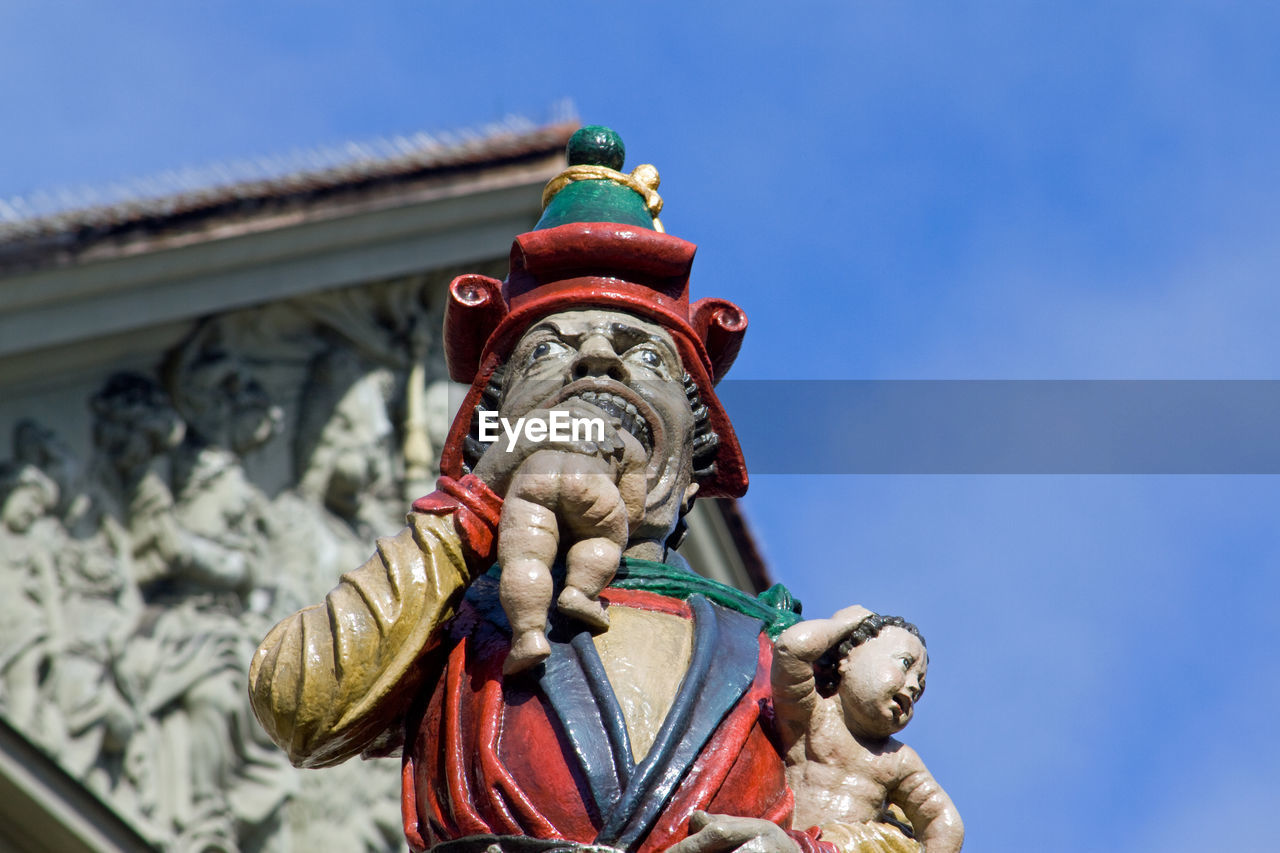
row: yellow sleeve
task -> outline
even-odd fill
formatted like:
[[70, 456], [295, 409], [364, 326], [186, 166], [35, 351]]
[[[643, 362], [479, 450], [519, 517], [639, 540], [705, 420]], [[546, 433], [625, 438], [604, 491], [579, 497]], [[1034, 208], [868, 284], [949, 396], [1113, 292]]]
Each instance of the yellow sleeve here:
[[249, 688], [254, 712], [268, 734], [299, 768], [335, 765], [357, 754], [397, 721], [422, 685], [421, 657], [437, 648], [441, 628], [454, 614], [470, 577], [451, 516], [410, 513], [409, 526], [393, 537], [378, 540], [376, 553], [361, 567], [345, 575], [321, 604], [303, 609], [276, 625], [258, 647], [250, 667]]

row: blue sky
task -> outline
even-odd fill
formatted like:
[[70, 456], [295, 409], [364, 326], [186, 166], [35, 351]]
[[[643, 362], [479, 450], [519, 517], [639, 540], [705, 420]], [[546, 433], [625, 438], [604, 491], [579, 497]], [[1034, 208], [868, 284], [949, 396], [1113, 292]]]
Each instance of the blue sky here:
[[[668, 230], [700, 244], [693, 291], [736, 299], [753, 319], [736, 379], [1279, 378], [1280, 263], [1280, 8], [1264, 2], [871, 2], [733, 4], [220, 2], [8, 3], [0, 7], [0, 96], [7, 122], [0, 144], [0, 197], [398, 133], [477, 126], [512, 113], [538, 118], [569, 96], [585, 121], [611, 124], [625, 136], [631, 164], [649, 160], [661, 169]], [[931, 643], [930, 692], [904, 739], [916, 747], [961, 807], [974, 851], [1262, 851], [1275, 845], [1266, 817], [1279, 800], [1280, 638], [1276, 478], [1239, 476], [777, 476], [757, 477], [745, 503], [774, 570], [819, 615], [852, 601], [917, 620]], [[731, 412], [744, 425], [777, 412]]]

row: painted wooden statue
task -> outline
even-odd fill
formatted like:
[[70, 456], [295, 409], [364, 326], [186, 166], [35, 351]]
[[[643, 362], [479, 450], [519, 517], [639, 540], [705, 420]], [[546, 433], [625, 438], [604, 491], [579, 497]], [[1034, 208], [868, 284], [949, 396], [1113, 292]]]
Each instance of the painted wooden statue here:
[[[776, 588], [758, 599], [692, 573], [674, 551], [694, 496], [740, 496], [748, 488], [745, 464], [731, 425], [713, 390], [740, 349], [747, 318], [733, 303], [718, 299], [689, 300], [689, 274], [696, 246], [662, 231], [656, 169], [646, 165], [624, 174], [622, 142], [610, 130], [590, 126], [569, 141], [569, 168], [546, 187], [543, 215], [534, 230], [515, 238], [506, 282], [465, 274], [451, 283], [445, 333], [450, 375], [471, 386], [444, 449], [437, 491], [415, 502], [404, 531], [378, 542], [374, 557], [344, 578], [323, 602], [279, 623], [262, 642], [251, 665], [250, 692], [259, 721], [297, 766], [324, 767], [355, 756], [403, 753], [403, 816], [410, 848], [446, 853], [604, 849], [682, 853], [919, 850], [909, 825], [894, 826], [886, 807], [897, 803], [929, 851], [958, 851], [963, 830], [945, 793], [894, 756], [907, 756], [885, 725], [866, 733], [845, 721], [858, 685], [842, 686], [845, 670], [896, 682], [887, 697], [903, 726], [923, 684], [924, 652], [889, 631], [894, 647], [875, 654], [889, 670], [912, 657], [899, 673], [838, 663], [835, 690], [815, 686], [814, 661], [854, 631], [854, 623], [801, 623], [789, 596]], [[806, 759], [805, 743], [853, 752]], [[871, 761], [874, 784], [854, 779]], [[777, 666], [773, 640], [788, 628]]]

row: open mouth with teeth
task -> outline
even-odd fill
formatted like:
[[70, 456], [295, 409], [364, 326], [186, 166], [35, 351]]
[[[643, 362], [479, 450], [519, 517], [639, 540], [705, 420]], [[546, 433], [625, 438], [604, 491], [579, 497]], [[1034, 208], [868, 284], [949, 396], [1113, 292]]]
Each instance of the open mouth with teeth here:
[[589, 378], [573, 382], [561, 389], [548, 405], [553, 406], [571, 399], [576, 399], [599, 410], [638, 440], [650, 460], [651, 474], [655, 459], [655, 449], [662, 445], [663, 435], [662, 425], [654, 409], [628, 386], [614, 380], [598, 378]]
[[653, 447], [652, 433], [648, 421], [639, 411], [636, 405], [617, 394], [608, 392], [588, 390], [576, 395], [578, 399], [599, 409], [607, 415], [618, 420], [621, 427], [633, 435], [643, 446], [647, 455], [652, 453]]
[[671, 446], [676, 437], [669, 434], [669, 427], [654, 405], [627, 384], [608, 377], [589, 377], [574, 381], [562, 387], [538, 405], [547, 408], [553, 408], [567, 401], [574, 400], [599, 411], [607, 418], [636, 438], [647, 456], [646, 476], [647, 484], [646, 507], [663, 506], [670, 500], [674, 490], [680, 483], [680, 473], [685, 456], [680, 448]]

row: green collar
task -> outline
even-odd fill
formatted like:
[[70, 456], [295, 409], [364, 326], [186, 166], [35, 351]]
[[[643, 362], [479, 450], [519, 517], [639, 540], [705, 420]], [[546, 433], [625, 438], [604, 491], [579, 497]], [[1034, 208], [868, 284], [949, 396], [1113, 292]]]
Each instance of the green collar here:
[[[802, 604], [782, 584], [776, 584], [758, 596], [753, 596], [738, 589], [705, 577], [686, 569], [654, 561], [624, 557], [610, 585], [615, 588], [650, 592], [684, 601], [694, 594], [700, 594], [717, 604], [763, 622], [766, 633], [771, 639], [800, 620]], [[485, 574], [495, 582], [500, 578], [501, 569], [496, 563]], [[563, 578], [563, 566], [557, 565], [552, 570], [559, 583]]]
[[701, 594], [717, 604], [762, 621], [769, 636], [774, 639], [779, 633], [800, 620], [801, 605], [782, 584], [776, 584], [756, 598], [738, 589], [704, 577], [693, 572], [663, 563], [624, 557], [611, 586], [622, 589], [647, 591], [682, 600], [694, 594]]

